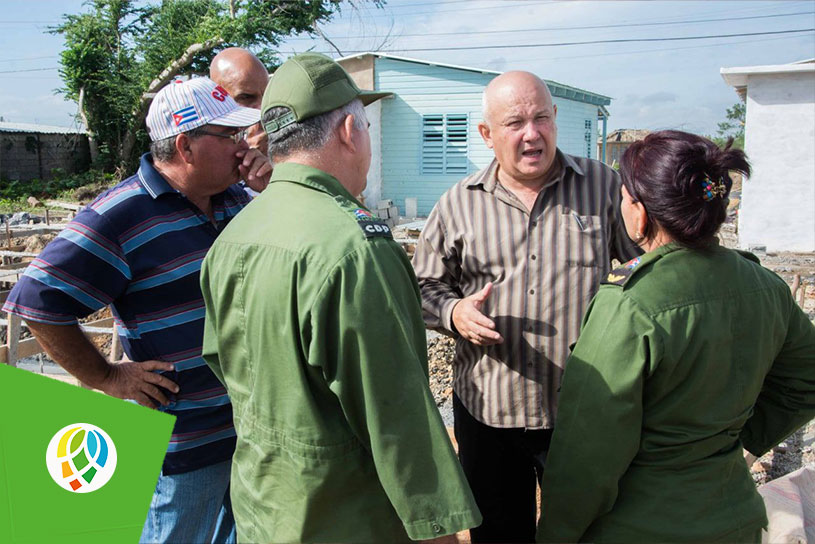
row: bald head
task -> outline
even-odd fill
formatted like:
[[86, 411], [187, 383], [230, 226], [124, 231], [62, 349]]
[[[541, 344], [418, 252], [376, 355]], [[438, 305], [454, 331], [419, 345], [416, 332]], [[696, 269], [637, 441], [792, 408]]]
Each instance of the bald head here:
[[534, 99], [543, 100], [542, 104], [552, 108], [552, 98], [549, 90], [544, 81], [534, 74], [524, 71], [508, 71], [494, 78], [485, 89], [482, 96], [482, 111], [483, 121], [490, 126], [496, 119], [496, 111], [517, 100], [520, 95], [525, 95]]
[[528, 72], [512, 71], [503, 74], [493, 79], [486, 88], [483, 95], [483, 120], [477, 127], [488, 148], [492, 149], [500, 166], [498, 176], [502, 182], [519, 184], [537, 191], [557, 169], [556, 156], [557, 141], [556, 108], [546, 84], [537, 76]]
[[225, 89], [240, 105], [259, 109], [269, 77], [267, 70], [256, 56], [246, 49], [232, 47], [222, 51], [215, 56], [210, 66], [210, 78]]

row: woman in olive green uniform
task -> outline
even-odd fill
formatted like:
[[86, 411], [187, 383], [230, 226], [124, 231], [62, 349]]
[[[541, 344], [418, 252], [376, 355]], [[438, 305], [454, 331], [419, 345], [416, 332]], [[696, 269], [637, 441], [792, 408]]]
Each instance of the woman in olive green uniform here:
[[815, 415], [815, 327], [794, 301], [784, 280], [762, 267], [754, 255], [722, 248], [715, 236], [726, 215], [731, 169], [750, 174], [743, 152], [729, 148], [721, 149], [707, 139], [679, 131], [656, 132], [631, 146], [622, 158], [623, 197], [622, 210], [628, 233], [647, 253], [611, 273], [591, 304], [563, 379], [554, 435], [546, 466], [538, 540], [549, 542], [760, 542], [760, 530], [767, 524], [766, 512], [744, 461], [742, 448], [760, 456]]

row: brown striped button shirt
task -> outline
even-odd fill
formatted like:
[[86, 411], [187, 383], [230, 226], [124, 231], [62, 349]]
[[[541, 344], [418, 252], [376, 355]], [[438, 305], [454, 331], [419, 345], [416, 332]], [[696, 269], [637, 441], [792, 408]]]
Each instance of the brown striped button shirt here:
[[[557, 393], [570, 345], [576, 341], [583, 313], [609, 269], [612, 257], [624, 262], [640, 253], [626, 233], [620, 213], [620, 178], [613, 169], [595, 160], [569, 156], [557, 150], [560, 173], [541, 190], [530, 213], [516, 196], [502, 186], [497, 178], [498, 164], [495, 160], [489, 167], [462, 180], [443, 195], [429, 216], [416, 249], [413, 263], [422, 293], [424, 317], [428, 327], [454, 334], [457, 340], [454, 364], [454, 390], [470, 413], [481, 422], [499, 428], [552, 428], [556, 413]], [[455, 334], [452, 323], [452, 309], [459, 299], [477, 293], [489, 281], [495, 286], [481, 311], [492, 318], [505, 342], [491, 346], [477, 346]]]

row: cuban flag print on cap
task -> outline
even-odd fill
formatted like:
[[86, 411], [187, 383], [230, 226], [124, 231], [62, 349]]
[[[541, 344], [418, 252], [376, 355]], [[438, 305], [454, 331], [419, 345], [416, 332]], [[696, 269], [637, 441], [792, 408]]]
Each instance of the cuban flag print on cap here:
[[208, 78], [202, 77], [168, 84], [158, 92], [150, 106], [146, 120], [148, 131], [152, 141], [164, 139], [206, 125], [215, 125], [233, 127], [247, 127], [260, 121], [260, 110], [239, 106], [225, 90]]
[[191, 105], [187, 107], [177, 111], [173, 113], [173, 119], [176, 126], [180, 126], [185, 124], [191, 122], [198, 120], [199, 118], [194, 106]]

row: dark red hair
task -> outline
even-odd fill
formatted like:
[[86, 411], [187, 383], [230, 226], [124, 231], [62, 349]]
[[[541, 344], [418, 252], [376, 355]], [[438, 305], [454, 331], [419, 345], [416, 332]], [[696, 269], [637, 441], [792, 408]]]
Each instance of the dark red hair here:
[[[655, 235], [657, 225], [675, 241], [689, 248], [703, 248], [711, 243], [726, 217], [728, 198], [732, 183], [729, 175], [729, 171], [737, 171], [749, 176], [750, 166], [743, 151], [732, 148], [732, 139], [723, 149], [705, 137], [679, 131], [658, 131], [650, 134], [643, 139], [632, 144], [623, 154], [620, 164], [623, 183], [631, 197], [645, 207], [648, 217], [644, 237], [651, 238]], [[723, 194], [706, 199], [704, 191], [707, 180], [724, 186]]]

